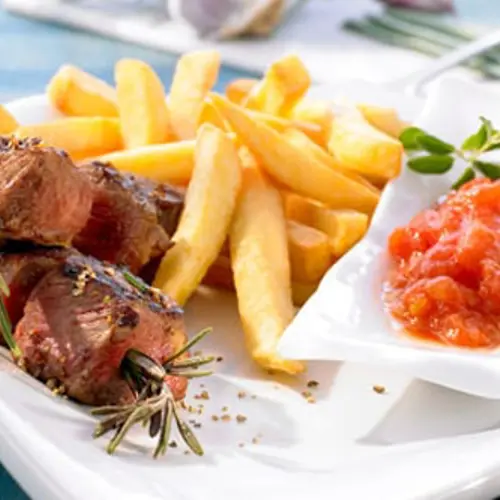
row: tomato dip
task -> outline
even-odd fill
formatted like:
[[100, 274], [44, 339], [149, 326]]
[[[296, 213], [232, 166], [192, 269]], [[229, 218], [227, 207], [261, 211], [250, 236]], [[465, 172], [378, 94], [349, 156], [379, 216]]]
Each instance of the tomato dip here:
[[389, 238], [388, 249], [394, 264], [385, 286], [384, 295], [386, 307], [410, 334], [450, 345], [474, 348], [494, 348], [500, 346], [500, 180], [478, 179], [465, 184], [457, 191], [453, 191], [435, 206], [425, 210], [414, 217], [407, 226], [395, 229]]

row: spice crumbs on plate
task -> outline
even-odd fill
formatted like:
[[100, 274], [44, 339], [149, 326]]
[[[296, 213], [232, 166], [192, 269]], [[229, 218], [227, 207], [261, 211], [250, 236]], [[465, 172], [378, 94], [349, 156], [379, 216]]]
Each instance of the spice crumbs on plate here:
[[243, 415], [239, 414], [236, 417], [236, 421], [239, 423], [244, 423], [247, 419], [247, 417]]
[[185, 450], [184, 453], [184, 455], [190, 455], [190, 451], [189, 450]]
[[301, 394], [307, 402], [312, 404], [316, 402], [316, 400], [313, 395], [310, 391], [303, 391]]
[[246, 445], [245, 444], [241, 442], [237, 444], [239, 445], [238, 446], [241, 448], [242, 448]]
[[211, 419], [214, 421], [219, 421], [219, 417], [216, 415], [212, 415]]
[[223, 357], [221, 356], [217, 356], [216, 358], [216, 362], [221, 362], [223, 361]]
[[221, 419], [221, 420], [226, 422], [231, 420], [231, 416], [228, 414], [224, 414], [220, 417]]
[[194, 428], [200, 428], [202, 427], [202, 423], [198, 422], [195, 422], [193, 425]]
[[252, 437], [252, 444], [257, 444], [259, 443], [259, 439], [258, 437], [254, 437], [253, 439]]
[[386, 388], [384, 386], [380, 385], [374, 385], [372, 389], [373, 389], [373, 391], [379, 394], [382, 394], [386, 392]]
[[241, 399], [245, 398], [247, 394], [246, 393], [245, 391], [239, 391], [238, 394], [237, 393], [239, 399]]
[[168, 446], [172, 448], [177, 448], [177, 446], [178, 446], [176, 441], [174, 440], [173, 440], [169, 442]]
[[226, 412], [230, 409], [226, 406], [223, 406], [221, 410], [222, 412]]
[[307, 382], [307, 387], [310, 388], [317, 388], [319, 386], [319, 382], [315, 380], [311, 380]]

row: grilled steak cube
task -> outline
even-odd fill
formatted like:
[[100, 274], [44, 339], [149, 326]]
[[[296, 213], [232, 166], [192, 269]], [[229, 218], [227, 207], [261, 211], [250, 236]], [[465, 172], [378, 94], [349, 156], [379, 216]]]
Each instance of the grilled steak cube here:
[[134, 272], [138, 272], [150, 259], [163, 255], [170, 245], [169, 231], [175, 229], [182, 206], [182, 195], [167, 186], [159, 186], [152, 182], [119, 172], [107, 164], [95, 162], [80, 168], [95, 185], [91, 215], [85, 228], [74, 240], [75, 247], [84, 253], [112, 263], [128, 266]]
[[[8, 250], [16, 250], [9, 245], [0, 255], [0, 273], [4, 279], [10, 291], [10, 296], [3, 298], [12, 324], [16, 325], [21, 318], [23, 314], [24, 307], [32, 290], [41, 279], [51, 270], [59, 266], [62, 261], [73, 252], [73, 250], [61, 248], [43, 249], [37, 248], [26, 251], [13, 253]], [[3, 343], [3, 337], [0, 342]]]
[[[25, 308], [25, 312], [15, 331], [15, 338], [23, 353], [23, 360], [29, 373], [43, 381], [54, 379], [63, 384], [68, 396], [88, 405], [121, 404], [134, 401], [134, 395], [120, 374], [120, 364], [127, 350], [133, 348], [141, 351], [160, 363], [186, 343], [186, 337], [182, 311], [172, 300], [141, 282], [136, 286], [117, 268], [105, 265], [95, 259], [78, 255], [68, 257], [62, 265], [48, 273], [33, 290]], [[184, 378], [168, 376], [166, 380], [176, 398], [183, 398], [188, 383]]]
[[0, 237], [8, 239], [25, 240], [47, 245], [67, 245], [85, 225], [89, 216], [92, 203], [92, 186], [88, 179], [76, 168], [70, 159], [64, 152], [51, 148], [42, 148], [37, 140], [29, 139], [19, 141], [2, 137], [0, 143]]

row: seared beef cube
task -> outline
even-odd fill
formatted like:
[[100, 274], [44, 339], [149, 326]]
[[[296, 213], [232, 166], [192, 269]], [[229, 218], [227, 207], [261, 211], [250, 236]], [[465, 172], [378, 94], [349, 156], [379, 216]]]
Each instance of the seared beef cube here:
[[35, 285], [51, 270], [59, 266], [62, 261], [73, 252], [73, 250], [60, 248], [46, 249], [36, 249], [19, 253], [8, 253], [12, 248], [7, 247], [0, 255], [0, 272], [10, 290], [10, 296], [3, 298], [13, 326], [20, 320], [23, 314], [24, 307]]
[[170, 216], [167, 208], [169, 195], [168, 190], [161, 196], [155, 194], [154, 185], [147, 181], [139, 182], [134, 176], [122, 174], [107, 164], [95, 162], [81, 167], [82, 170], [94, 184], [94, 200], [90, 217], [86, 226], [74, 241], [74, 245], [82, 252], [112, 263], [128, 266], [133, 272], [137, 272], [152, 258], [163, 255], [170, 245], [169, 236], [161, 224], [159, 214], [169, 227], [175, 222], [173, 212], [179, 211], [177, 204], [173, 204]]
[[[160, 364], [185, 344], [186, 336], [182, 310], [169, 298], [139, 281], [134, 284], [117, 268], [103, 264], [96, 260], [79, 255], [69, 257], [60, 267], [49, 272], [34, 289], [25, 308], [25, 313], [15, 331], [15, 338], [23, 353], [24, 362], [28, 371], [34, 376], [44, 381], [52, 379], [62, 384], [69, 396], [83, 403], [91, 405], [125, 404], [134, 401], [134, 395], [120, 374], [120, 363], [128, 350], [134, 348], [148, 355]], [[166, 380], [177, 400], [184, 396], [187, 384], [185, 378], [169, 376]]]
[[64, 152], [51, 148], [42, 148], [38, 141], [28, 139], [20, 141], [3, 137], [0, 142], [0, 237], [17, 240], [26, 240], [46, 245], [68, 245], [76, 234], [80, 232], [85, 225], [89, 216], [92, 203], [92, 185], [88, 180], [74, 165], [70, 159]]
[[137, 188], [146, 193], [156, 207], [159, 224], [162, 226], [169, 236], [173, 235], [179, 222], [182, 211], [184, 207], [185, 194], [185, 190], [182, 188], [156, 182], [146, 178], [129, 176], [135, 179], [135, 184]]

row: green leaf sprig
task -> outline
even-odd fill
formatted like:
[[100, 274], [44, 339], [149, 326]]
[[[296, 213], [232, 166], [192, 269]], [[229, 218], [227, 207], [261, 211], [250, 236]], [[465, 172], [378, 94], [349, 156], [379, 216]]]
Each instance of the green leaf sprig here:
[[458, 157], [466, 162], [466, 167], [458, 179], [457, 179], [451, 188], [456, 189], [475, 178], [478, 173], [493, 180], [500, 178], [500, 163], [486, 162], [479, 159], [482, 154], [500, 147], [500, 130], [495, 129], [491, 121], [481, 116], [481, 126], [475, 133], [465, 139], [460, 148], [454, 146], [432, 135], [417, 127], [410, 127], [404, 130], [400, 136], [400, 140], [410, 157], [407, 164], [410, 169], [421, 174], [439, 175], [448, 172], [453, 166]]

